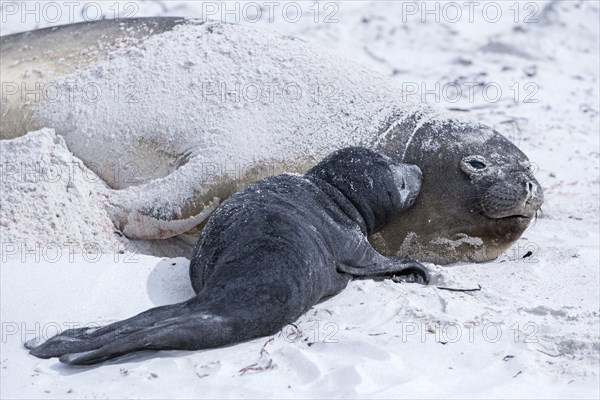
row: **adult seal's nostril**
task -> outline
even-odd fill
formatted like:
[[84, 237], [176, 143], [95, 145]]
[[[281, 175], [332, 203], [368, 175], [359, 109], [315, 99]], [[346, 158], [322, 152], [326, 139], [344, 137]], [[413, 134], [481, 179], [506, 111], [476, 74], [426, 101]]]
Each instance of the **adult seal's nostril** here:
[[529, 199], [530, 198], [535, 197], [535, 193], [536, 187], [537, 185], [531, 181], [527, 181], [526, 184], [527, 191]]
[[537, 202], [541, 203], [543, 200], [543, 195], [541, 189], [538, 184], [534, 182], [529, 180], [530, 181], [526, 181], [525, 186], [527, 195], [526, 202], [528, 204], [536, 203]]

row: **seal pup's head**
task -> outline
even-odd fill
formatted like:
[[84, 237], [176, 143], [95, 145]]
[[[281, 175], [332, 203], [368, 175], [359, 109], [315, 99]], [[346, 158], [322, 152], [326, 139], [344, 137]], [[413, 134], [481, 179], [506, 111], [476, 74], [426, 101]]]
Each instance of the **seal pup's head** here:
[[419, 193], [421, 185], [421, 170], [416, 166], [395, 162], [386, 156], [361, 147], [348, 147], [331, 154], [306, 173], [308, 177], [313, 176], [325, 181], [343, 194], [354, 206], [363, 218], [369, 234], [377, 232], [399, 214], [413, 205]]
[[543, 195], [541, 187], [535, 178], [527, 156], [506, 138], [494, 130], [482, 124], [452, 119], [419, 117], [388, 131], [388, 138], [382, 151], [396, 161], [418, 165], [423, 173], [421, 193], [415, 205], [399, 218], [391, 222], [380, 234], [370, 239], [381, 253], [444, 264], [460, 261], [472, 261], [479, 262], [495, 259], [520, 237], [529, 224], [535, 217], [543, 202]]

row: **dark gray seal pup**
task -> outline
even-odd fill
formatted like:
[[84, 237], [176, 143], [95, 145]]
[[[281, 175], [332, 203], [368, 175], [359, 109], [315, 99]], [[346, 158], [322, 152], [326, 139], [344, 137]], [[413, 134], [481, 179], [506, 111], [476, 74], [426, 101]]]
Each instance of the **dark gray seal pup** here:
[[337, 294], [356, 276], [399, 275], [409, 282], [429, 283], [428, 271], [420, 263], [379, 255], [367, 241], [367, 235], [377, 232], [415, 202], [421, 186], [421, 172], [418, 167], [394, 162], [387, 157], [366, 149], [353, 147], [334, 152], [302, 176], [285, 174], [264, 179], [233, 195], [211, 216], [195, 249], [190, 266], [192, 284], [197, 296], [183, 303], [154, 308], [129, 319], [95, 329], [86, 328], [69, 330], [36, 347], [34, 342], [26, 344], [31, 354], [41, 358], [60, 357], [61, 362], [80, 365], [93, 364], [132, 352], [150, 349], [195, 350], [227, 345], [273, 333], [297, 319], [323, 298]]

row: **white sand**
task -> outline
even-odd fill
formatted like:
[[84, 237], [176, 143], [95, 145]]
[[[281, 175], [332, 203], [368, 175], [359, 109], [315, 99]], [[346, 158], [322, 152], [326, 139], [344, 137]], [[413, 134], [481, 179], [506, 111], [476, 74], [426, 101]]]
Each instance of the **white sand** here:
[[[474, 101], [440, 102], [439, 106], [466, 109], [462, 114], [488, 124], [512, 138], [539, 168], [537, 175], [547, 197], [543, 214], [510, 251], [494, 263], [432, 267], [439, 273], [433, 286], [398, 285], [391, 282], [353, 281], [343, 293], [318, 305], [293, 326], [276, 336], [217, 350], [193, 352], [150, 352], [92, 368], [67, 368], [54, 360], [40, 360], [28, 355], [20, 343], [39, 334], [47, 336], [72, 324], [102, 323], [127, 317], [153, 306], [177, 302], [193, 295], [186, 275], [187, 259], [164, 259], [127, 252], [97, 256], [93, 248], [73, 256], [64, 248], [57, 258], [56, 248], [33, 247], [33, 253], [22, 253], [34, 243], [47, 243], [48, 236], [81, 244], [95, 240], [98, 235], [114, 243], [127, 242], [110, 234], [110, 226], [103, 208], [103, 182], [80, 179], [51, 185], [6, 179], [6, 163], [43, 161], [65, 166], [77, 161], [49, 130], [0, 146], [3, 169], [0, 191], [0, 221], [2, 252], [0, 315], [2, 322], [0, 389], [2, 398], [142, 398], [255, 397], [596, 398], [600, 397], [599, 228], [599, 14], [597, 2], [556, 3], [538, 12], [539, 24], [518, 24], [526, 31], [513, 33], [512, 15], [494, 24], [477, 19], [475, 23], [417, 23], [416, 16], [402, 24], [402, 5], [378, 2], [374, 4], [339, 3], [338, 24], [290, 23], [280, 20], [262, 27], [293, 33], [339, 51], [386, 74], [396, 71], [399, 80], [433, 88], [436, 82], [468, 81], [497, 82], [505, 95], [497, 103], [486, 102], [477, 90]], [[167, 7], [167, 13], [194, 16], [200, 6], [175, 1]], [[536, 103], [524, 103], [525, 83], [537, 84]], [[438, 290], [435, 286], [474, 288], [479, 284], [483, 290], [462, 294]], [[165, 14], [155, 3], [146, 3], [140, 11], [154, 15]], [[517, 104], [510, 89], [516, 81], [521, 90]], [[79, 175], [87, 171], [83, 166], [74, 168]], [[20, 26], [7, 24], [16, 32]]]

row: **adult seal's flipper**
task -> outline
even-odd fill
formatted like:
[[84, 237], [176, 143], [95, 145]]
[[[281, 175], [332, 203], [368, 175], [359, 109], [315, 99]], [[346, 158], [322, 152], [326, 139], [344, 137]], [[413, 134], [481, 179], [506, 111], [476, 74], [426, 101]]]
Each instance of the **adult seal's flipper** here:
[[219, 205], [222, 199], [229, 196], [243, 187], [229, 177], [208, 173], [201, 154], [191, 157], [187, 162], [165, 177], [140, 185], [113, 191], [107, 201], [107, 209], [113, 222], [127, 237], [137, 239], [164, 239], [188, 232], [205, 221], [208, 217]]

